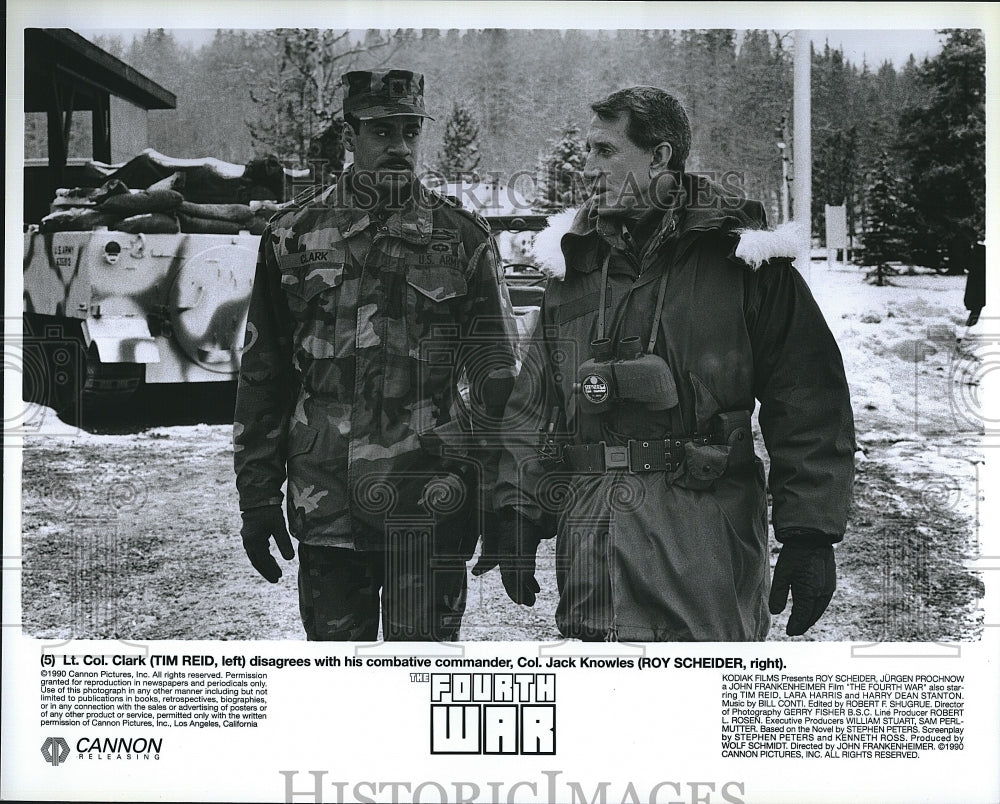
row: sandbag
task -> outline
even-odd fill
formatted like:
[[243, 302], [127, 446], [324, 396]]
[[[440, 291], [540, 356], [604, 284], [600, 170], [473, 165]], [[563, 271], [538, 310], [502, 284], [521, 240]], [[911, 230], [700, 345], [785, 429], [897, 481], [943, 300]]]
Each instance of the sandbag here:
[[186, 201], [181, 203], [178, 211], [183, 215], [194, 218], [211, 219], [236, 223], [247, 223], [253, 216], [253, 211], [249, 205], [239, 204], [199, 204]]
[[270, 188], [262, 185], [255, 184], [249, 186], [247, 192], [248, 200], [266, 200], [274, 202], [279, 202], [283, 196], [276, 193]]
[[236, 234], [247, 229], [247, 225], [223, 220], [190, 216], [183, 213], [178, 214], [181, 230], [188, 233], [221, 234]]
[[75, 207], [88, 207], [92, 208], [96, 207], [96, 201], [92, 198], [96, 192], [96, 188], [79, 187], [74, 188], [60, 188], [56, 190], [55, 197], [50, 204], [50, 211], [55, 212], [60, 210], [60, 208]]
[[44, 233], [60, 231], [86, 231], [101, 227], [108, 227], [116, 221], [116, 216], [106, 214], [92, 208], [67, 208], [52, 213], [41, 219], [39, 226], [39, 231]]
[[243, 177], [234, 177], [222, 176], [208, 166], [196, 166], [185, 170], [186, 180], [184, 191], [185, 199], [191, 203], [209, 204], [244, 203], [249, 200], [249, 185]]
[[186, 175], [182, 172], [176, 172], [150, 185], [146, 188], [148, 191], [167, 190], [183, 191], [186, 183]]
[[246, 167], [211, 159], [197, 160], [184, 160], [167, 158], [149, 148], [116, 170], [113, 176], [132, 187], [176, 190], [183, 187], [186, 200], [198, 203], [220, 203], [241, 202], [249, 199], [249, 182], [242, 177]]
[[89, 195], [89, 198], [99, 205], [109, 198], [119, 196], [123, 196], [130, 193], [129, 187], [124, 183], [119, 180], [113, 179], [109, 179]]
[[178, 208], [185, 198], [180, 193], [174, 190], [157, 190], [151, 191], [144, 190], [126, 194], [110, 196], [98, 205], [98, 209], [103, 212], [128, 216], [144, 214], [172, 212]]
[[94, 207], [101, 203], [111, 196], [129, 194], [129, 189], [122, 181], [110, 180], [96, 188], [92, 187], [60, 188], [56, 190], [56, 194], [50, 206], [52, 213], [63, 207]]
[[87, 209], [96, 209], [96, 204], [91, 200], [77, 196], [58, 195], [57, 195], [50, 204], [50, 213], [54, 213], [74, 208]]
[[180, 226], [177, 219], [174, 215], [158, 212], [130, 216], [119, 221], [111, 227], [115, 230], [135, 234], [141, 233], [152, 234], [174, 234], [180, 232]]

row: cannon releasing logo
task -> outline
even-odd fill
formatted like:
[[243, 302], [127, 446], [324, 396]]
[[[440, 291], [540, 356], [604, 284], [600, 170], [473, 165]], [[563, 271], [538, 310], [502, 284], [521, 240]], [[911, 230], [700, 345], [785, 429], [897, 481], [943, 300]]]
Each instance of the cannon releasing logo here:
[[54, 738], [50, 737], [43, 742], [41, 748], [41, 752], [46, 762], [50, 763], [54, 767], [56, 767], [67, 759], [70, 752], [69, 747], [65, 739], [61, 737]]
[[555, 755], [556, 749], [555, 674], [539, 673], [492, 673], [454, 674], [431, 674], [431, 754], [520, 754]]

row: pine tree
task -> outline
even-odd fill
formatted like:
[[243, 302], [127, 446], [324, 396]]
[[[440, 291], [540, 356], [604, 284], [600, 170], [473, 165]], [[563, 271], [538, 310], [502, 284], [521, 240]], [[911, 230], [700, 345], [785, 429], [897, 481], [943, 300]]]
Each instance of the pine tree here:
[[917, 72], [920, 89], [900, 117], [898, 149], [905, 160], [909, 179], [907, 197], [915, 212], [918, 224], [914, 232], [922, 263], [961, 274], [974, 243], [985, 234], [985, 46], [981, 30], [947, 30], [948, 38], [939, 56], [924, 62]]
[[396, 37], [384, 38], [378, 30], [368, 30], [363, 45], [353, 41], [350, 32], [325, 29], [279, 29], [257, 33], [254, 44], [270, 59], [267, 79], [251, 88], [250, 93], [257, 110], [256, 119], [247, 121], [256, 148], [277, 154], [280, 159], [305, 167], [310, 157], [310, 147], [336, 124], [336, 116], [342, 105], [340, 79], [343, 72], [368, 66], [373, 56], [386, 57], [397, 43]]
[[586, 159], [585, 143], [580, 136], [580, 128], [571, 122], [567, 122], [562, 129], [561, 137], [557, 140], [548, 140], [552, 149], [540, 166], [539, 189], [535, 206], [543, 212], [554, 212], [581, 204], [586, 196], [583, 180], [583, 171]]
[[438, 170], [447, 181], [478, 180], [477, 168], [480, 160], [478, 141], [479, 129], [471, 113], [463, 106], [455, 102], [446, 124], [443, 139], [442, 148], [438, 153]]
[[886, 277], [899, 273], [888, 265], [888, 260], [901, 258], [904, 247], [904, 240], [898, 224], [902, 206], [899, 196], [899, 181], [895, 175], [887, 154], [883, 151], [871, 176], [871, 183], [868, 189], [869, 217], [869, 229], [864, 238], [864, 262], [873, 268], [866, 276], [866, 281], [879, 286], [891, 284]]

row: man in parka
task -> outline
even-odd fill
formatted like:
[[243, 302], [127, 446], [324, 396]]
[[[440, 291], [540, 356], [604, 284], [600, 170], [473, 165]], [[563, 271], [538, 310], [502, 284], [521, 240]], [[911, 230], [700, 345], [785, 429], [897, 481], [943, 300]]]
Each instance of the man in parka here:
[[[802, 634], [821, 617], [835, 590], [834, 545], [844, 534], [853, 481], [854, 421], [840, 352], [806, 284], [790, 262], [796, 238], [765, 232], [762, 207], [684, 170], [692, 136], [687, 115], [675, 98], [656, 87], [632, 87], [594, 104], [585, 172], [595, 191], [561, 239], [559, 274], [549, 281], [535, 338], [506, 408], [507, 440], [495, 502], [501, 522], [493, 560], [481, 562], [479, 573], [499, 559], [504, 585], [512, 600], [532, 606], [538, 587], [534, 574], [537, 543], [556, 532], [557, 624], [562, 635], [588, 640], [761, 641], [769, 630], [768, 597], [772, 614], [784, 609], [790, 586], [793, 602], [787, 633]], [[764, 466], [754, 453], [750, 419], [759, 399], [759, 422], [771, 460], [772, 519], [781, 550], [770, 585]]]
[[[424, 118], [423, 76], [405, 70], [355, 71], [344, 75], [345, 146], [354, 154], [353, 165], [332, 188], [275, 216], [262, 236], [239, 381], [234, 428], [235, 467], [243, 524], [241, 538], [252, 565], [271, 583], [282, 573], [269, 548], [272, 537], [286, 560], [294, 556], [281, 508], [285, 480], [290, 533], [299, 541], [299, 610], [309, 640], [374, 640], [381, 620], [384, 640], [450, 640], [457, 639], [466, 601], [466, 568], [489, 510], [498, 453], [482, 445], [499, 419], [513, 377], [515, 328], [488, 223], [424, 188], [415, 177]], [[459, 383], [468, 385], [467, 403]]]

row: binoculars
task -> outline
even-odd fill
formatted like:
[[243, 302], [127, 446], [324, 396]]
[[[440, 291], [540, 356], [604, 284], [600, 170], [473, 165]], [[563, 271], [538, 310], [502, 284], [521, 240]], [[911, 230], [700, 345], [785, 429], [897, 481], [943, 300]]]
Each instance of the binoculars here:
[[575, 385], [582, 413], [601, 413], [609, 410], [617, 400], [643, 404], [651, 411], [667, 410], [678, 404], [677, 388], [668, 365], [660, 356], [644, 353], [639, 337], [631, 336], [620, 340], [616, 351], [611, 339], [603, 338], [591, 342], [592, 357], [579, 366]]

